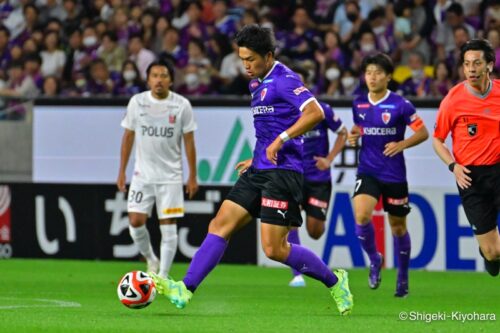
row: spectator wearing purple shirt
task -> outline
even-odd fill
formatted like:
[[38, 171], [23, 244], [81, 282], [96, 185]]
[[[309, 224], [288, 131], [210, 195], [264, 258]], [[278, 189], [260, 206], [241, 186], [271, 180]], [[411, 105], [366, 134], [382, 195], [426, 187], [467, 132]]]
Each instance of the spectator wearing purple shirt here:
[[311, 27], [312, 23], [307, 11], [302, 7], [298, 7], [295, 11], [292, 19], [294, 27], [292, 31], [286, 34], [284, 47], [281, 53], [297, 61], [312, 60], [314, 59], [314, 50], [318, 49], [318, 42], [320, 39]]
[[217, 0], [214, 1], [212, 10], [215, 18], [214, 25], [217, 31], [218, 32], [225, 35], [229, 37], [233, 37], [236, 32], [236, 28], [237, 26], [235, 21], [233, 17], [229, 16], [227, 13], [227, 6], [228, 8], [227, 0]]
[[430, 96], [431, 90], [432, 78], [426, 76], [424, 70], [424, 58], [419, 52], [415, 51], [410, 54], [409, 59], [409, 67], [411, 70], [411, 76], [403, 82], [398, 89], [398, 92], [402, 92], [403, 96], [412, 96], [421, 97]]
[[251, 104], [257, 141], [255, 146], [253, 159], [240, 162], [236, 167], [239, 171], [240, 177], [222, 204], [216, 216], [210, 223], [208, 234], [194, 256], [183, 280], [176, 282], [169, 278], [165, 279], [153, 274], [159, 293], [164, 295], [179, 308], [185, 307], [192, 297], [193, 293], [205, 278], [217, 265], [224, 253], [231, 235], [257, 217], [261, 217], [261, 240], [264, 251], [268, 257], [301, 271], [301, 273], [323, 282], [330, 291], [339, 311], [343, 315], [350, 314], [353, 305], [352, 296], [349, 290], [347, 272], [340, 270], [333, 272], [314, 253], [302, 246], [288, 243], [287, 237], [290, 226], [300, 226], [302, 222], [300, 211], [303, 166], [302, 157], [302, 142], [301, 135], [315, 126], [324, 118], [323, 111], [314, 96], [308, 91], [295, 73], [274, 59], [275, 44], [271, 30], [254, 25], [243, 27], [235, 38], [239, 47], [239, 55], [242, 60], [247, 73], [252, 79], [249, 84], [252, 97]]
[[0, 25], [0, 80], [5, 79], [8, 66], [9, 66], [11, 60], [11, 56], [10, 51], [8, 47], [9, 42], [10, 34], [9, 30], [5, 27]]
[[182, 48], [179, 43], [180, 38], [179, 33], [177, 29], [173, 27], [166, 28], [163, 38], [163, 46], [162, 50], [159, 54], [159, 59], [163, 61], [167, 60], [171, 62], [178, 68], [183, 68], [187, 63], [188, 59], [188, 55], [186, 49]]
[[133, 61], [128, 60], [123, 63], [120, 78], [114, 86], [113, 91], [113, 95], [130, 96], [135, 95], [147, 89], [144, 82], [141, 78], [139, 71], [137, 67]]
[[[376, 250], [374, 228], [371, 222], [372, 213], [381, 195], [384, 209], [388, 212], [394, 243], [394, 251], [398, 259], [398, 273], [395, 296], [404, 297], [408, 296], [409, 284], [408, 271], [410, 258], [411, 244], [410, 238], [406, 225], [406, 217], [410, 212], [405, 162], [403, 151], [428, 139], [428, 133], [423, 121], [419, 118], [413, 105], [402, 97], [390, 91], [388, 87], [394, 67], [390, 58], [382, 52], [364, 59], [362, 68], [369, 92], [353, 100], [353, 117], [354, 125], [349, 134], [348, 140], [351, 145], [357, 145], [358, 138], [362, 138], [356, 182], [353, 198], [356, 224], [356, 234], [363, 248], [370, 260], [369, 287], [374, 290], [379, 287], [381, 280], [381, 269], [383, 265], [383, 256]], [[405, 140], [406, 126], [410, 126], [415, 133]]]

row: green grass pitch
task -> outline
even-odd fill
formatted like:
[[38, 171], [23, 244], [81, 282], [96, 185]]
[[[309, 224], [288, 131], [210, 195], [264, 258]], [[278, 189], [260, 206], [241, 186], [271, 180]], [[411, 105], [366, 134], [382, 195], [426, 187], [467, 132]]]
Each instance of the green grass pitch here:
[[[0, 332], [10, 333], [35, 332], [163, 332], [167, 333], [180, 332], [269, 332], [276, 333], [301, 332], [305, 333], [374, 332], [500, 332], [500, 280], [481, 273], [411, 271], [410, 294], [407, 299], [398, 299], [393, 296], [395, 284], [395, 270], [384, 270], [381, 287], [376, 292], [367, 287], [367, 270], [349, 270], [350, 283], [355, 303], [353, 314], [349, 317], [340, 317], [328, 292], [320, 283], [307, 278], [307, 287], [295, 289], [286, 286], [291, 277], [288, 269], [232, 265], [220, 265], [213, 271], [196, 292], [190, 304], [183, 310], [177, 309], [159, 294], [149, 307], [139, 310], [130, 310], [119, 303], [116, 292], [117, 283], [123, 274], [132, 270], [145, 269], [144, 263], [61, 260], [33, 260], [11, 259], [0, 261]], [[453, 313], [470, 314], [494, 314], [496, 320], [468, 320], [463, 322], [452, 317]], [[427, 322], [423, 320], [400, 320], [401, 311], [413, 316], [448, 315], [446, 319]], [[179, 279], [187, 269], [187, 264], [174, 264], [172, 275]]]

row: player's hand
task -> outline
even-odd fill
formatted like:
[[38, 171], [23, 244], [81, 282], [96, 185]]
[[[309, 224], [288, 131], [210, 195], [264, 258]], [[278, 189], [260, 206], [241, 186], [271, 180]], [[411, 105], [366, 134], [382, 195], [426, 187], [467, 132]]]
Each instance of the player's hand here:
[[316, 162], [315, 166], [320, 170], [322, 171], [330, 169], [331, 163], [331, 161], [327, 158], [326, 157], [314, 156], [313, 158]]
[[266, 149], [266, 156], [267, 158], [272, 164], [277, 165], [277, 161], [278, 157], [277, 155], [279, 150], [280, 150], [283, 145], [283, 143], [282, 139], [278, 136]]
[[354, 126], [348, 134], [347, 140], [351, 146], [356, 146], [361, 135], [361, 131], [359, 127], [355, 126]]
[[459, 186], [462, 190], [465, 189], [469, 188], [471, 186], [471, 182], [472, 180], [467, 174], [472, 173], [469, 169], [464, 166], [457, 164], [456, 163], [453, 170], [454, 176], [455, 174], [456, 181]]
[[122, 192], [126, 192], [126, 177], [125, 173], [119, 173], [117, 181], [117, 186], [118, 190]]
[[404, 150], [404, 145], [403, 141], [398, 141], [400, 142], [390, 142], [386, 144], [383, 153], [385, 156], [392, 157], [401, 152]]
[[252, 163], [252, 159], [246, 159], [248, 160], [241, 161], [236, 164], [235, 169], [238, 170], [238, 176], [239, 176], [245, 172], [246, 172], [249, 167], [250, 167]]
[[196, 177], [189, 177], [187, 182], [186, 185], [186, 189], [185, 191], [188, 196], [189, 199], [192, 199], [197, 192], [199, 188]]

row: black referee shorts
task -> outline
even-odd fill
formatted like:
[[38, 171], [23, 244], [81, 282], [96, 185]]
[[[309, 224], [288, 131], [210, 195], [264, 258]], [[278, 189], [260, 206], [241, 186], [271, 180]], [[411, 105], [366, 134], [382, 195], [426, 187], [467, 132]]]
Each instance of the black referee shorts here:
[[300, 203], [302, 200], [302, 192], [303, 178], [302, 174], [294, 171], [279, 169], [261, 170], [251, 167], [244, 173], [240, 177], [225, 199], [232, 201], [246, 209], [253, 217], [261, 219], [261, 222], [266, 223], [290, 227], [290, 226], [299, 227], [302, 223], [302, 219], [300, 211]]
[[457, 185], [464, 209], [465, 213], [474, 233], [479, 236], [497, 228], [497, 222], [500, 210], [500, 163], [488, 166], [466, 166], [471, 172], [469, 175], [472, 179], [470, 188], [462, 189]]

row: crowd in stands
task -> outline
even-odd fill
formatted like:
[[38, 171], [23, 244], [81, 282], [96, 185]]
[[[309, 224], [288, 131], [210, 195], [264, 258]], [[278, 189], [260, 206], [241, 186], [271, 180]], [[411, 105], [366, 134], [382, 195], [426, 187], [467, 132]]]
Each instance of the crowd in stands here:
[[202, 0], [196, 1], [172, 0], [0, 0], [0, 95], [15, 96], [129, 96], [145, 89], [146, 68], [154, 59], [165, 59], [175, 64], [174, 90], [187, 95], [201, 95], [248, 94], [247, 79], [232, 38], [241, 26], [256, 23], [273, 29], [277, 40], [277, 58], [286, 65], [307, 69], [309, 85], [315, 94], [331, 96], [351, 96], [364, 90], [360, 68], [363, 57], [381, 51], [390, 55], [397, 65], [392, 89], [406, 96], [427, 97], [443, 97], [455, 83], [464, 79], [459, 64], [460, 46], [473, 37], [487, 38], [495, 48], [497, 59], [492, 77], [498, 77], [500, 69], [500, 0], [231, 0]]

